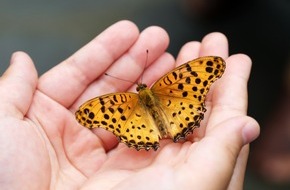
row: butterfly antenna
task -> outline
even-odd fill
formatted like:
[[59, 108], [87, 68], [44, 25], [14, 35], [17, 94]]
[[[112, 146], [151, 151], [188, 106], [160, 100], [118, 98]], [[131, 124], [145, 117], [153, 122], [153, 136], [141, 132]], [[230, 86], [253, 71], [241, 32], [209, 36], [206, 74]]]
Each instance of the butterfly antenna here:
[[143, 70], [141, 74], [140, 81], [141, 85], [143, 83], [143, 79], [144, 73], [148, 63], [149, 50], [147, 48], [146, 53], [146, 57], [145, 64]]
[[131, 83], [131, 84], [135, 84], [137, 83], [129, 80], [124, 79], [114, 76], [111, 75], [107, 73], [104, 73], [105, 76], [108, 76], [113, 78], [119, 80]]

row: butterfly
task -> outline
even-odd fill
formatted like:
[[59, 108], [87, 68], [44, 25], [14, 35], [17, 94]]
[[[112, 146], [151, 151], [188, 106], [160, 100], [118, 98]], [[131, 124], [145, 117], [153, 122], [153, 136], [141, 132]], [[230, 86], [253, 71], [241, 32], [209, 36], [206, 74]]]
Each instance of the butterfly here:
[[181, 65], [163, 76], [153, 84], [149, 89], [146, 84], [138, 83], [136, 89], [138, 93], [128, 92], [122, 92], [112, 93], [100, 96], [87, 101], [79, 107], [75, 114], [78, 123], [90, 129], [99, 127], [111, 132], [118, 138], [119, 142], [123, 142], [129, 147], [133, 147], [137, 150], [143, 149], [148, 150], [152, 149], [157, 150], [159, 147], [159, 140], [165, 138], [170, 138], [175, 142], [186, 137], [188, 134], [192, 133], [195, 128], [199, 127], [206, 111], [205, 104], [205, 99], [211, 85], [215, 81], [223, 75], [226, 66], [225, 62], [221, 57], [213, 56], [208, 56], [195, 59]]

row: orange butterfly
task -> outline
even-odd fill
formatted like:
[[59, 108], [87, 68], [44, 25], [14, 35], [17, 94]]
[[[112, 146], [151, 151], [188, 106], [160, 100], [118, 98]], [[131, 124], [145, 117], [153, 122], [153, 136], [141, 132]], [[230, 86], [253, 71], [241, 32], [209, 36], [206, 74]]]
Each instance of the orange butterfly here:
[[133, 147], [138, 150], [143, 149], [148, 150], [152, 148], [156, 151], [159, 147], [159, 140], [163, 138], [171, 138], [175, 143], [180, 139], [184, 138], [196, 128], [200, 126], [200, 123], [204, 116], [205, 110], [205, 98], [212, 83], [223, 75], [225, 68], [225, 62], [222, 58], [214, 56], [207, 56], [198, 58], [181, 65], [165, 75], [153, 84], [153, 86], [149, 89], [146, 84], [138, 83], [137, 90], [138, 93], [126, 92], [113, 93], [100, 96], [87, 101], [75, 112], [76, 120], [82, 125], [91, 129], [97, 127], [103, 128], [113, 133], [118, 139], [129, 147]]

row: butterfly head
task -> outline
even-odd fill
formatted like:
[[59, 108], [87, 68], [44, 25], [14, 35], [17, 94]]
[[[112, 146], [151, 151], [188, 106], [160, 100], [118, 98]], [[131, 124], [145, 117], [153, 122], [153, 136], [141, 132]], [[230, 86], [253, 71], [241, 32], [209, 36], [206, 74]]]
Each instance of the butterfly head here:
[[138, 93], [140, 90], [143, 90], [147, 88], [147, 85], [142, 83], [138, 83], [140, 84], [137, 84], [136, 90], [137, 90]]

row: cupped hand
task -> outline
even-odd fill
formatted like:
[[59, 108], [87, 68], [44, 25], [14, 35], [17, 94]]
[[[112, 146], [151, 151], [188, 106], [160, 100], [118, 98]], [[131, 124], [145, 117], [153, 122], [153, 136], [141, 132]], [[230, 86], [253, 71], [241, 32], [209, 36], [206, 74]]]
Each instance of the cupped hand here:
[[[135, 25], [128, 21], [120, 21], [110, 27], [70, 57], [38, 78], [35, 68], [31, 59], [24, 52], [17, 52], [12, 55], [10, 66], [0, 79], [0, 186], [4, 188], [17, 189], [149, 189], [242, 189], [244, 176], [248, 154], [248, 144], [254, 140], [259, 135], [259, 126], [255, 120], [247, 116], [247, 83], [251, 66], [251, 60], [245, 55], [239, 54], [228, 57], [228, 46], [226, 37], [219, 33], [212, 33], [208, 35], [200, 42], [189, 42], [183, 46], [176, 60], [170, 54], [165, 52], [169, 42], [168, 36], [164, 30], [158, 27], [149, 27], [140, 33]], [[75, 120], [74, 113], [80, 104], [93, 97], [111, 92], [134, 90], [135, 85], [112, 77], [104, 76], [105, 72], [122, 79], [136, 81], [142, 76], [142, 81], [149, 85], [176, 66], [195, 58], [208, 55], [221, 56], [226, 60], [227, 66], [225, 73], [211, 88], [206, 100], [207, 113], [199, 129], [195, 130], [187, 142], [173, 143], [171, 139], [162, 140], [158, 151], [137, 151], [122, 144], [118, 144], [115, 136], [101, 129], [91, 131], [79, 125]], [[149, 55], [146, 63], [146, 52], [148, 48]]]

